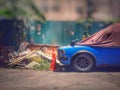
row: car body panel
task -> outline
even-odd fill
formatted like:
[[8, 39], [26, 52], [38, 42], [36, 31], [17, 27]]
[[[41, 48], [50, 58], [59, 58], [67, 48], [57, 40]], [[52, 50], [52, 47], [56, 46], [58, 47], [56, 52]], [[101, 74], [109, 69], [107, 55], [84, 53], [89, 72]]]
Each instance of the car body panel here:
[[[111, 47], [107, 48], [109, 47], [105, 48], [106, 47], [100, 47], [86, 46], [80, 46], [74, 45], [76, 46], [70, 46], [60, 47], [59, 50], [64, 50], [64, 52], [61, 56], [65, 57], [64, 56], [68, 59], [66, 60], [60, 59], [60, 62], [63, 64], [67, 65], [71, 65], [72, 59], [77, 53], [80, 53], [85, 52], [89, 53], [95, 58], [96, 62], [96, 66], [105, 65], [119, 66], [120, 64], [120, 48], [115, 48]], [[59, 58], [59, 55], [58, 56]]]
[[120, 48], [114, 47], [110, 47], [112, 48], [102, 48], [101, 53], [102, 59], [102, 63], [106, 64], [111, 65], [117, 66], [120, 65]]

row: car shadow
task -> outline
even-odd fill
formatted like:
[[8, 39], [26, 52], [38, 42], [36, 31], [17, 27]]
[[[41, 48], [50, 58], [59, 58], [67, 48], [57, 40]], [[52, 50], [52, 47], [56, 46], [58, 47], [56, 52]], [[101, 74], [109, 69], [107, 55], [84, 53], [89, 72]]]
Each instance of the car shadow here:
[[[120, 72], [120, 66], [118, 67], [119, 66], [115, 67], [110, 66], [108, 67], [98, 67], [90, 71], [91, 72]], [[70, 66], [60, 66], [59, 69], [58, 67], [56, 71], [59, 72], [77, 72]]]
[[91, 71], [96, 72], [120, 72], [120, 66], [118, 67], [119, 66], [115, 67], [110, 66], [108, 67], [102, 67], [96, 68], [93, 70]]

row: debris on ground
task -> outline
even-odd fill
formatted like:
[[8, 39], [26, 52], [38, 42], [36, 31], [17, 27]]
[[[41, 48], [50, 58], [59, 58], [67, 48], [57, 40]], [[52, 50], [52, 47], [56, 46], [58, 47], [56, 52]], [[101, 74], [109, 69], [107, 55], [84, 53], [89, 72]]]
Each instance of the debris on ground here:
[[29, 64], [25, 65], [25, 68], [32, 69], [34, 66], [38, 66], [40, 64], [34, 61], [30, 62]]
[[[39, 68], [40, 62], [38, 62], [42, 59], [43, 60], [45, 60], [49, 62], [50, 63], [51, 63], [52, 57], [52, 50], [55, 49], [56, 56], [57, 54], [57, 48], [60, 46], [47, 45], [31, 44], [29, 44], [27, 48], [27, 49], [21, 51], [23, 52], [17, 53], [18, 52], [10, 53], [12, 52], [8, 53], [5, 57], [4, 55], [0, 57], [0, 64], [2, 60], [4, 62], [1, 64], [0, 65], [1, 68], [3, 63], [4, 65], [2, 66], [5, 66], [9, 68], [17, 68], [15, 67], [20, 68], [30, 68], [30, 69], [37, 65]], [[61, 63], [57, 60], [56, 61], [57, 63]]]
[[10, 64], [9, 62], [8, 66], [11, 67], [19, 63], [25, 59], [29, 59], [27, 58], [32, 57], [30, 56], [36, 52], [34, 51], [33, 51], [29, 52], [29, 53], [24, 55], [20, 55], [16, 57], [14, 57], [10, 59]]

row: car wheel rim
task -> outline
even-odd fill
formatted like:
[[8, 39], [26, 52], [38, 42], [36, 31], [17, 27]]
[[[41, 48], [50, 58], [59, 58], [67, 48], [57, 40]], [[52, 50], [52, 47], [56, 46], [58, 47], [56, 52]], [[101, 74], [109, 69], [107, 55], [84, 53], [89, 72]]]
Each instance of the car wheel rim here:
[[89, 67], [90, 63], [90, 61], [85, 57], [81, 56], [80, 58], [79, 56], [77, 60], [76, 58], [76, 63], [77, 67], [81, 68], [82, 69]]

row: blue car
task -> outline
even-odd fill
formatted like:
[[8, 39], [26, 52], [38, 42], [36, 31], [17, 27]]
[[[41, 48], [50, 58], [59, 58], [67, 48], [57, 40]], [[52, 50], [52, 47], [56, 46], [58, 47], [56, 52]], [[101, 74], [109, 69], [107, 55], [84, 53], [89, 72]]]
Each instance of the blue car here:
[[97, 67], [103, 65], [120, 66], [120, 24], [117, 23], [110, 26], [103, 30], [101, 30], [98, 32], [92, 35], [84, 40], [83, 40], [79, 42], [72, 42], [71, 45], [67, 46], [60, 47], [58, 50], [58, 58], [62, 64], [69, 65], [70, 65], [77, 71], [89, 71], [95, 67]]

